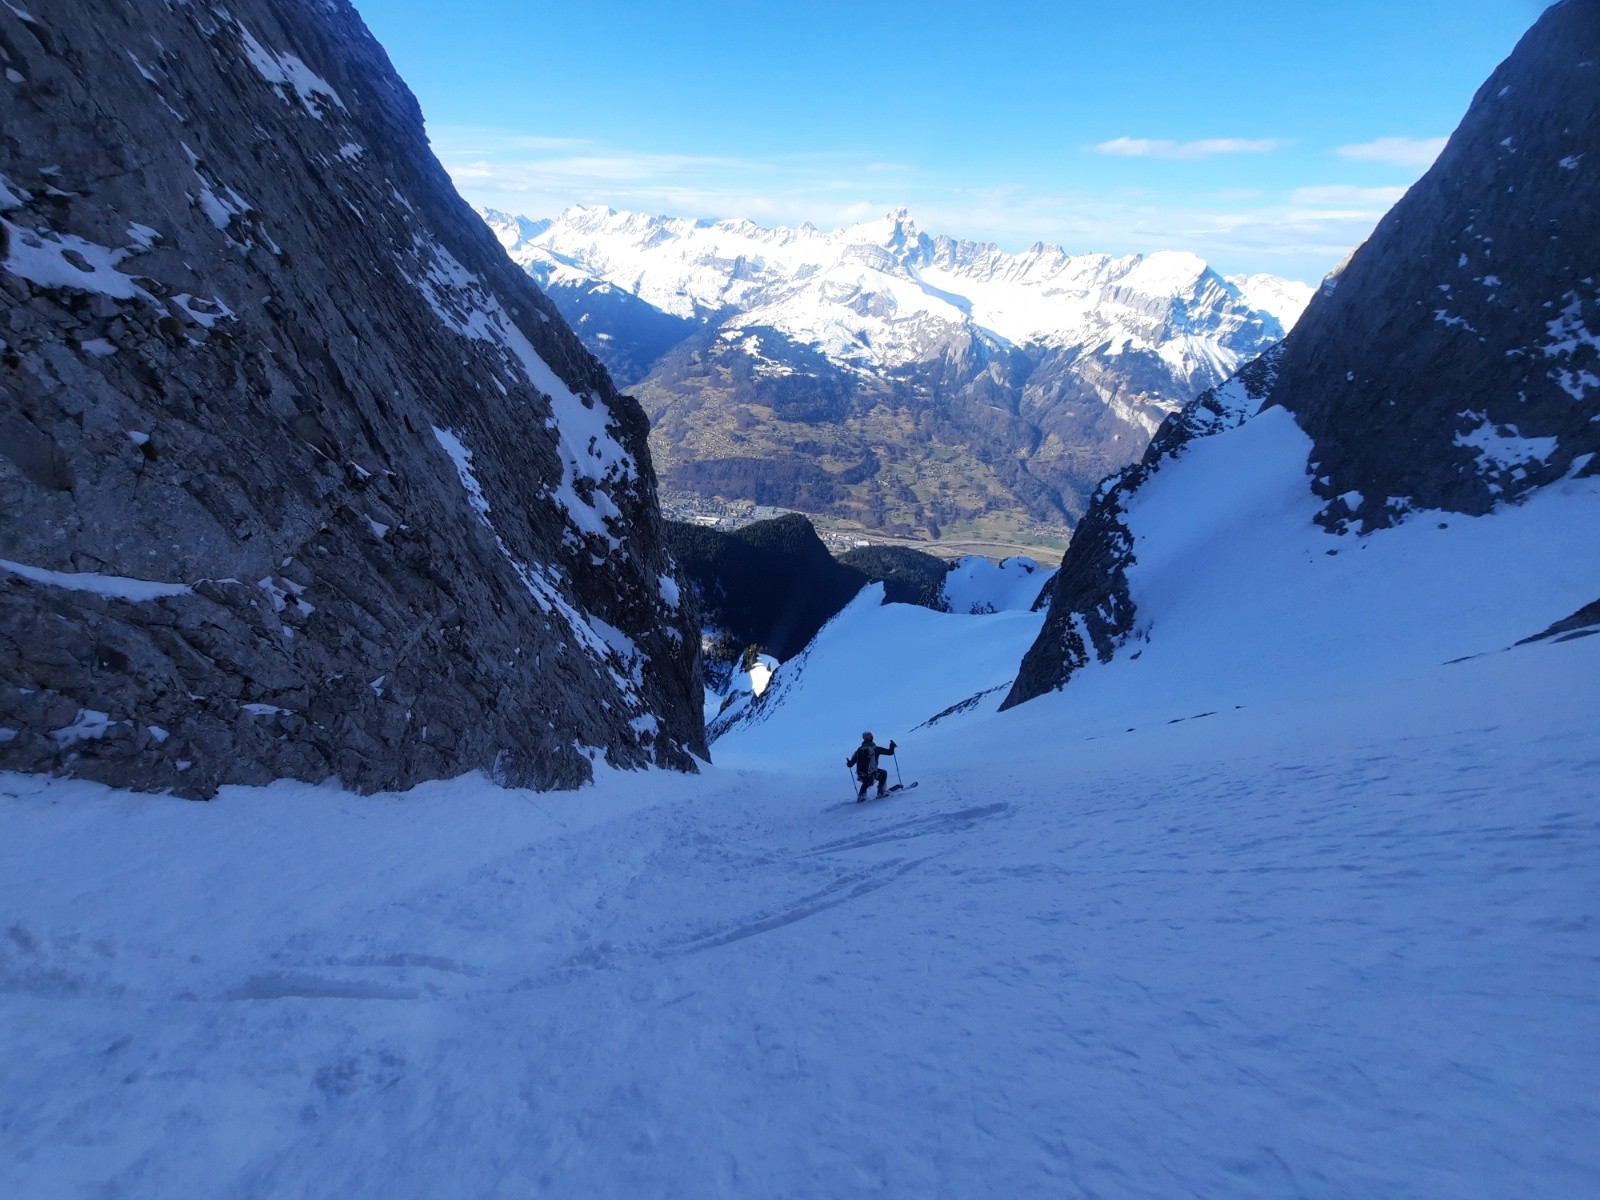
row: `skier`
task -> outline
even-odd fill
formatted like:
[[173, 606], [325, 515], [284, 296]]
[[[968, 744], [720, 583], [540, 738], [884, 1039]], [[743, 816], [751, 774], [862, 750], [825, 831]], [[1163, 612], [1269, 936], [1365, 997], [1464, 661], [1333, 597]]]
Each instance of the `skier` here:
[[846, 766], [854, 768], [860, 785], [857, 803], [864, 802], [870, 785], [876, 780], [878, 798], [885, 795], [888, 774], [886, 770], [878, 767], [878, 758], [885, 754], [893, 756], [896, 750], [896, 744], [892, 739], [887, 749], [874, 744], [872, 732], [863, 732], [863, 742], [846, 762]]

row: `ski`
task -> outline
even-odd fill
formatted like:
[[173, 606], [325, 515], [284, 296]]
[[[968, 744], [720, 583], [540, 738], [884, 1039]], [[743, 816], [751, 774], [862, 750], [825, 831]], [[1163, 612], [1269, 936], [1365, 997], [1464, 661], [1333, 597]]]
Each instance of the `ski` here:
[[871, 794], [857, 799], [856, 803], [863, 803], [870, 799], [884, 799], [897, 792], [912, 790], [918, 786], [918, 780], [908, 784], [897, 783], [889, 786], [881, 797]]

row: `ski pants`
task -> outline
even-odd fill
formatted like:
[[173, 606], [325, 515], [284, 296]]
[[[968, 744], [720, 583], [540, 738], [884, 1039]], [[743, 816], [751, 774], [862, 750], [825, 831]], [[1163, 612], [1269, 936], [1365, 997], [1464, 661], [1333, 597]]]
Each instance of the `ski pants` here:
[[887, 769], [879, 768], [870, 774], [859, 776], [859, 794], [864, 796], [875, 779], [880, 792], [885, 789], [887, 781]]

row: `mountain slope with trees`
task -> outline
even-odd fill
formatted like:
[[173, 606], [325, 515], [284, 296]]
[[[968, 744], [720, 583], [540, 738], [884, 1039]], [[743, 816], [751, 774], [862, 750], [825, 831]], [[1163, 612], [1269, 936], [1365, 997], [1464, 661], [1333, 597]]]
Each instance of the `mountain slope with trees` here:
[[904, 211], [829, 234], [810, 229], [763, 229], [747, 221], [693, 221], [578, 207], [549, 222], [484, 213], [509, 253], [544, 287], [618, 379], [647, 409], [665, 486], [674, 493], [752, 500], [845, 519], [900, 537], [977, 536], [1059, 543], [1103, 474], [1135, 459], [1162, 418], [1277, 340], [1292, 325], [1311, 289], [1271, 277], [1223, 278], [1193, 255], [1165, 252], [1144, 256], [1074, 255], [1040, 244], [1020, 254], [922, 232]]

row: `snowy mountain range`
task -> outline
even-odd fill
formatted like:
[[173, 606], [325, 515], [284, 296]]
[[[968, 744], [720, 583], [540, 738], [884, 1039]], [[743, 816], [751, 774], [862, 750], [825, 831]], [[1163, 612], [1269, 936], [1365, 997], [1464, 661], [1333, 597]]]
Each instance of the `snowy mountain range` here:
[[1284, 336], [1312, 294], [1306, 285], [1266, 275], [1224, 278], [1192, 254], [1074, 255], [1044, 243], [1011, 255], [992, 245], [923, 233], [904, 210], [838, 231], [760, 227], [747, 220], [699, 221], [575, 206], [551, 221], [488, 211], [482, 214], [512, 258], [542, 286], [622, 386], [635, 392], [656, 424], [652, 446], [669, 487], [850, 517], [891, 532], [933, 534], [998, 522], [1015, 532], [1034, 524], [1061, 526], [1082, 512], [1089, 490], [1105, 472], [1133, 460], [1164, 417]]
[[610, 284], [675, 317], [718, 325], [727, 332], [768, 327], [821, 350], [834, 362], [882, 372], [926, 357], [930, 342], [949, 337], [952, 328], [973, 332], [1000, 345], [1102, 348], [1108, 353], [1152, 351], [1192, 380], [1212, 365], [1236, 366], [1241, 334], [1247, 342], [1256, 314], [1276, 337], [1291, 328], [1313, 293], [1307, 285], [1269, 275], [1220, 277], [1192, 253], [1160, 252], [1146, 256], [1069, 255], [1058, 246], [1039, 244], [1013, 255], [993, 245], [922, 233], [904, 208], [876, 220], [825, 233], [810, 227], [765, 229], [747, 220], [700, 221], [615, 211], [608, 207], [573, 207], [554, 220], [533, 221], [486, 209], [481, 213], [514, 259], [543, 283], [558, 287]]

